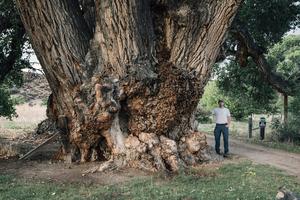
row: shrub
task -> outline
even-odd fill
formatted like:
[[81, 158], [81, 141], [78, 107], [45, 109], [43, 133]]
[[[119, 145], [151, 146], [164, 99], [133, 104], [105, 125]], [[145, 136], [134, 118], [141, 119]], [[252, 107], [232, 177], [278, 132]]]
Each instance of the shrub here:
[[212, 123], [212, 119], [210, 118], [211, 116], [211, 112], [207, 110], [205, 110], [205, 109], [198, 106], [196, 111], [195, 116], [196, 120], [201, 123]]
[[15, 108], [13, 107], [14, 103], [9, 94], [9, 91], [7, 89], [0, 86], [0, 116], [2, 116], [6, 117], [10, 119], [13, 117], [16, 117], [17, 115], [15, 111]]
[[286, 142], [293, 143], [299, 145], [300, 145], [300, 123], [299, 119], [296, 118], [291, 116], [286, 124], [285, 123], [281, 123], [279, 119], [275, 119], [272, 123], [273, 137], [273, 139], [277, 140], [281, 142]]

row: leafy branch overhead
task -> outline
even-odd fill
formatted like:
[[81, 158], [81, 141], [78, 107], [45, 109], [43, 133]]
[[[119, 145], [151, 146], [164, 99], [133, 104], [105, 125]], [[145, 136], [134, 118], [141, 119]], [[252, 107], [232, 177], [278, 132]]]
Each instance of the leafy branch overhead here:
[[0, 83], [4, 81], [5, 77], [11, 72], [19, 73], [20, 69], [25, 67], [29, 65], [27, 58], [22, 58], [23, 51], [25, 47], [23, 46], [28, 40], [25, 34], [25, 30], [21, 21], [18, 13], [15, 6], [14, 1], [10, 0], [1, 0], [0, 3]]
[[276, 71], [275, 67], [270, 64], [265, 57], [265, 53], [267, 53], [267, 49], [280, 41], [286, 32], [300, 26], [300, 3], [296, 0], [279, 0], [268, 1], [254, 0], [252, 1], [244, 1], [234, 22], [230, 31], [230, 35], [225, 43], [226, 56], [235, 56], [237, 61], [241, 67], [247, 66], [249, 62], [248, 58], [251, 57], [255, 63], [264, 80], [280, 93], [293, 96], [297, 89], [297, 85], [299, 84], [299, 77], [292, 80], [286, 78]]

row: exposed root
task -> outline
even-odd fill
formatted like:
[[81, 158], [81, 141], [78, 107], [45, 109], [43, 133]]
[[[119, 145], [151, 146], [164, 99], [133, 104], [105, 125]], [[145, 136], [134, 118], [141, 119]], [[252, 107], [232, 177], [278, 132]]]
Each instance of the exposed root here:
[[86, 176], [85, 175], [90, 173], [101, 172], [110, 170], [114, 170], [118, 168], [118, 167], [113, 159], [110, 160], [103, 163], [99, 166], [96, 166], [83, 172], [82, 175], [82, 176]]
[[110, 160], [103, 163], [99, 166], [97, 166], [84, 172], [84, 174], [89, 173], [102, 172], [104, 171], [117, 169], [123, 167], [130, 167], [153, 172], [158, 171], [164, 171], [177, 172], [180, 168], [184, 167], [205, 161], [205, 154], [207, 146], [205, 134], [197, 132], [191, 132], [186, 135], [177, 143], [176, 141], [164, 136], [157, 137], [154, 133], [140, 133], [138, 137], [130, 134], [125, 140], [124, 144], [125, 146], [125, 150], [123, 154], [114, 154]]

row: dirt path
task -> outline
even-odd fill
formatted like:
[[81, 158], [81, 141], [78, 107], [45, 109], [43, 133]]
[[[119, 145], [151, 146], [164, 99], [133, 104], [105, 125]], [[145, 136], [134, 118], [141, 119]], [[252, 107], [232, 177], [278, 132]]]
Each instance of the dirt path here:
[[[286, 171], [288, 174], [298, 176], [296, 177], [300, 178], [300, 154], [290, 153], [282, 151], [264, 147], [256, 145], [251, 144], [247, 144], [241, 141], [230, 138], [230, 153], [245, 157], [257, 163], [262, 164], [267, 164], [275, 167], [282, 170]], [[207, 140], [209, 145], [214, 146], [214, 137], [210, 135], [207, 135]]]

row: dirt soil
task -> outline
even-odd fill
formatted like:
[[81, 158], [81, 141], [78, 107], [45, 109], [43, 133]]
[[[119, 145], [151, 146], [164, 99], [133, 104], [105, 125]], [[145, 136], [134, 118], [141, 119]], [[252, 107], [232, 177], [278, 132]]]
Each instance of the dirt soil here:
[[[287, 152], [273, 149], [260, 146], [251, 144], [247, 144], [241, 141], [236, 140], [234, 139], [230, 139], [230, 153], [244, 157], [253, 161], [256, 163], [269, 165], [284, 171], [291, 175], [298, 176], [296, 177], [300, 178], [300, 154], [292, 153]], [[214, 146], [214, 137], [210, 135], [207, 135], [209, 145]]]
[[93, 184], [109, 185], [124, 182], [135, 178], [139, 178], [148, 177], [154, 175], [149, 172], [145, 172], [140, 170], [132, 169], [121, 170], [104, 172], [99, 172], [91, 174], [84, 174], [83, 172], [100, 164], [97, 162], [93, 163], [79, 164], [67, 164], [59, 162], [57, 163], [53, 163], [49, 161], [21, 161], [15, 160], [9, 159], [11, 160], [0, 160], [0, 174], [13, 174], [19, 177], [24, 178], [27, 180], [52, 181], [60, 183], [68, 183]]

